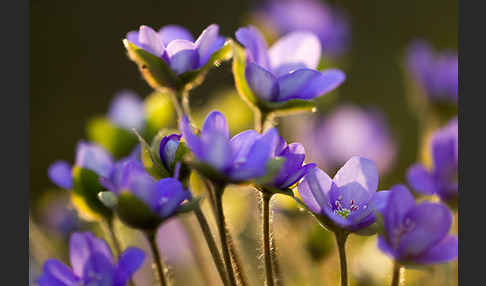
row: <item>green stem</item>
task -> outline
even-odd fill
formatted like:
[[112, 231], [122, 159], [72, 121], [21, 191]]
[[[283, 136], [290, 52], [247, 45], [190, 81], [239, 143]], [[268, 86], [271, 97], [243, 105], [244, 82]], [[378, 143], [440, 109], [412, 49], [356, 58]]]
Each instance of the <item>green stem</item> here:
[[262, 133], [267, 125], [272, 125], [270, 124], [271, 122], [270, 113], [259, 110], [255, 110], [254, 113], [254, 120], [255, 130], [260, 133]]
[[336, 239], [338, 247], [340, 263], [341, 282], [341, 286], [347, 286], [348, 284], [347, 266], [345, 245], [348, 235], [348, 233], [336, 231], [335, 234]]
[[121, 249], [120, 244], [116, 236], [114, 228], [113, 219], [106, 219], [105, 222], [105, 232], [107, 236], [108, 236], [112, 243], [115, 256], [118, 257], [121, 253]]
[[401, 265], [397, 262], [394, 262], [393, 271], [393, 276], [391, 284], [391, 286], [399, 286], [400, 284], [400, 276], [402, 269]]
[[170, 91], [169, 94], [176, 112], [178, 118], [182, 118], [185, 114], [183, 109], [181, 99], [178, 93], [174, 91]]
[[271, 194], [264, 192], [262, 195], [262, 213], [263, 211], [262, 220], [262, 236], [264, 248], [264, 258], [266, 278], [266, 286], [273, 286], [274, 282], [272, 264], [271, 250], [270, 239], [270, 206]]
[[217, 219], [217, 223], [221, 242], [224, 261], [226, 265], [226, 268], [228, 275], [230, 285], [237, 286], [234, 272], [232, 263], [230, 253], [228, 246], [226, 227], [225, 219], [223, 211], [222, 198], [224, 186], [220, 186], [222, 187], [217, 188], [215, 194]]
[[276, 257], [277, 257], [276, 251], [277, 253], [277, 248], [275, 242], [274, 236], [272, 236], [270, 237], [271, 249], [271, 259], [274, 276], [275, 284], [276, 286], [283, 285], [282, 277], [281, 272], [280, 265]]
[[211, 232], [209, 225], [206, 218], [200, 208], [201, 207], [196, 207], [194, 211], [200, 226], [203, 233], [209, 249], [212, 255], [215, 264], [222, 281], [224, 285], [229, 285], [227, 280], [227, 276], [222, 258], [216, 244]]
[[237, 279], [238, 283], [240, 286], [244, 286], [248, 285], [248, 280], [244, 273], [242, 269], [242, 265], [240, 255], [235, 245], [232, 237], [231, 234], [228, 229], [226, 229], [227, 235], [228, 246], [230, 251], [230, 254], [232, 259], [233, 265], [235, 272], [235, 278]]
[[157, 245], [155, 237], [156, 235], [156, 230], [151, 230], [153, 231], [147, 231], [145, 234], [150, 246], [153, 255], [153, 259], [155, 263], [157, 272], [158, 274], [159, 281], [161, 286], [167, 286], [168, 284], [166, 277], [164, 273], [164, 268], [163, 263], [161, 259], [160, 253]]

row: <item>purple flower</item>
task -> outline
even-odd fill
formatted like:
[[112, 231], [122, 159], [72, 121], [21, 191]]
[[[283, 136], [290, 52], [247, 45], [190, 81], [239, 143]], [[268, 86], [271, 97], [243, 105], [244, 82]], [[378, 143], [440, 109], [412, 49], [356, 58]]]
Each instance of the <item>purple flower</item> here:
[[433, 134], [431, 142], [430, 151], [432, 156], [433, 166], [431, 170], [427, 170], [423, 164], [416, 164], [410, 167], [407, 173], [407, 180], [410, 186], [416, 191], [422, 194], [427, 195], [437, 194], [443, 201], [449, 201], [457, 198], [458, 194], [458, 183], [457, 179], [458, 165], [458, 121], [455, 117], [444, 127], [438, 130]]
[[288, 34], [276, 42], [268, 51], [267, 46], [260, 32], [253, 26], [237, 29], [236, 38], [246, 47], [247, 57], [247, 63], [245, 71], [245, 77], [251, 90], [258, 98], [272, 102], [284, 102], [293, 99], [299, 99], [308, 100], [322, 95], [334, 89], [344, 81], [345, 75], [341, 70], [331, 69], [321, 72], [316, 70], [321, 54], [321, 46], [318, 38], [310, 32], [300, 31]]
[[122, 128], [130, 130], [135, 129], [140, 130], [143, 126], [145, 119], [145, 109], [143, 101], [133, 92], [128, 90], [123, 90], [116, 94], [116, 97], [112, 101], [109, 108], [108, 115], [109, 119], [116, 125]]
[[351, 156], [362, 156], [369, 158], [375, 162], [380, 173], [384, 173], [392, 168], [396, 154], [396, 145], [391, 135], [389, 127], [381, 114], [373, 111], [350, 105], [345, 105], [339, 107], [331, 113], [325, 117], [317, 119], [311, 122], [299, 122], [295, 124], [299, 138], [304, 138], [308, 155], [312, 161], [316, 162], [320, 167], [332, 169], [337, 168], [346, 162]]
[[330, 224], [331, 229], [335, 227], [350, 231], [358, 231], [370, 225], [376, 221], [374, 210], [383, 208], [385, 201], [390, 192], [386, 191], [376, 192], [378, 184], [378, 172], [376, 166], [371, 160], [360, 157], [352, 157], [336, 174], [332, 180], [325, 172], [318, 168], [312, 168], [298, 185], [298, 189], [299, 193], [307, 207], [314, 213], [325, 218]]
[[[108, 176], [113, 167], [113, 160], [111, 156], [107, 151], [97, 144], [82, 141], [77, 145], [75, 166], [90, 170], [101, 176]], [[60, 187], [66, 189], [71, 189], [73, 185], [72, 168], [66, 161], [56, 161], [48, 168], [48, 175], [52, 182], [53, 182]]]
[[278, 189], [286, 189], [292, 186], [308, 173], [311, 169], [315, 167], [316, 165], [312, 163], [303, 165], [305, 157], [305, 150], [303, 145], [299, 143], [295, 143], [287, 144], [282, 137], [278, 136], [278, 140], [273, 148], [272, 155], [277, 158], [279, 157], [285, 159], [285, 160], [278, 173], [273, 179], [270, 185]]
[[117, 162], [108, 176], [100, 178], [100, 183], [109, 190], [119, 195], [125, 192], [129, 192], [144, 203], [154, 213], [161, 218], [167, 218], [176, 212], [183, 201], [190, 198], [190, 193], [184, 189], [181, 183], [177, 180], [173, 178], [165, 178], [157, 181], [151, 176], [147, 172], [140, 161], [131, 158]]
[[196, 41], [188, 31], [182, 27], [173, 25], [165, 26], [161, 28], [158, 33], [149, 27], [144, 25], [140, 26], [139, 31], [132, 31], [128, 33], [126, 37], [128, 41], [150, 53], [164, 60], [177, 75], [193, 70], [198, 69], [207, 63], [212, 54], [218, 50], [223, 46], [225, 39], [219, 36], [219, 26], [214, 23], [205, 29]]
[[262, 17], [264, 21], [269, 21], [270, 26], [276, 29], [279, 35], [283, 35], [295, 31], [308, 31], [317, 35], [322, 46], [323, 52], [326, 56], [336, 57], [347, 51], [350, 42], [351, 34], [350, 27], [347, 19], [342, 11], [334, 7], [315, 0], [270, 0], [261, 8]]
[[171, 135], [163, 137], [160, 143], [159, 148], [159, 153], [161, 161], [164, 166], [167, 170], [173, 170], [175, 167], [175, 163], [176, 155], [179, 145], [181, 137], [181, 135], [177, 134], [171, 134]]
[[192, 132], [191, 126], [187, 117], [182, 118], [179, 123], [179, 128], [187, 145], [198, 161], [205, 164], [226, 178], [232, 181], [244, 181], [260, 177], [265, 175], [267, 170], [266, 165], [271, 155], [272, 148], [276, 143], [278, 139], [278, 131], [274, 128], [270, 129], [263, 134], [260, 134], [253, 130], [244, 131], [230, 138], [229, 131], [226, 119], [223, 114], [217, 111], [213, 111], [206, 118], [199, 137]]
[[104, 240], [97, 238], [90, 232], [72, 234], [70, 240], [70, 260], [72, 269], [56, 259], [49, 259], [44, 263], [42, 275], [37, 280], [39, 286], [59, 286], [92, 285], [121, 286], [127, 285], [128, 281], [143, 263], [145, 256], [144, 252], [138, 248], [132, 247], [127, 248], [120, 256], [117, 263], [115, 262], [108, 244]]
[[417, 40], [409, 46], [407, 53], [407, 59], [408, 69], [411, 75], [414, 79], [425, 91], [431, 100], [447, 100], [456, 102], [458, 97], [458, 57], [456, 52], [446, 51], [439, 53], [435, 52], [429, 44], [421, 40]]
[[413, 197], [405, 186], [399, 185], [392, 188], [388, 197], [385, 208], [382, 211], [384, 219], [384, 227], [385, 233], [379, 236], [378, 246], [382, 251], [396, 260], [403, 264], [426, 264], [443, 263], [455, 259], [458, 254], [458, 241], [456, 237], [448, 234], [452, 222], [452, 218], [450, 212], [446, 206], [437, 203], [423, 202], [416, 204]]

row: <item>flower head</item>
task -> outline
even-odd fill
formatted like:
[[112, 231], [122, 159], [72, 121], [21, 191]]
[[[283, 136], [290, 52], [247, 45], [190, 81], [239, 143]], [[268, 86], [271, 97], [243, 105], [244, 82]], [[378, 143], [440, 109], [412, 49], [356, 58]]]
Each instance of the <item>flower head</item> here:
[[370, 225], [376, 221], [374, 210], [382, 208], [383, 204], [389, 193], [388, 191], [383, 191], [377, 192], [378, 180], [378, 172], [376, 166], [371, 160], [360, 157], [352, 157], [336, 174], [332, 180], [325, 172], [318, 168], [311, 169], [299, 184], [298, 189], [299, 193], [307, 207], [314, 213], [319, 216], [324, 217], [330, 224], [331, 229], [335, 227], [351, 231], [358, 231]]
[[445, 51], [441, 53], [435, 52], [427, 42], [421, 40], [417, 40], [410, 45], [407, 54], [407, 61], [408, 69], [414, 79], [425, 91], [431, 100], [445, 100], [456, 102], [458, 97], [458, 58], [457, 53], [450, 51]]
[[259, 98], [271, 102], [284, 102], [293, 99], [299, 99], [308, 100], [324, 94], [334, 89], [344, 81], [345, 75], [341, 70], [331, 69], [321, 72], [316, 70], [321, 54], [321, 46], [318, 38], [310, 32], [302, 31], [293, 32], [281, 38], [269, 49], [260, 32], [253, 26], [237, 29], [236, 36], [237, 40], [246, 47], [247, 63], [245, 70], [245, 77], [252, 92]]
[[345, 105], [335, 109], [335, 110], [323, 118], [319, 118], [314, 121], [304, 123], [300, 122], [296, 124], [297, 132], [304, 141], [309, 156], [311, 160], [317, 163], [320, 167], [332, 169], [337, 168], [346, 162], [351, 156], [364, 156], [374, 161], [380, 173], [384, 173], [389, 170], [393, 165], [397, 149], [388, 125], [379, 113], [350, 105]]
[[207, 63], [212, 54], [223, 46], [225, 39], [219, 36], [219, 26], [214, 23], [205, 29], [195, 41], [191, 33], [184, 28], [179, 26], [173, 25], [164, 26], [157, 32], [145, 25], [140, 26], [139, 30], [129, 32], [126, 37], [128, 41], [150, 53], [164, 60], [177, 75], [193, 70], [198, 69]]
[[[107, 176], [111, 171], [113, 167], [113, 160], [110, 154], [102, 147], [96, 144], [82, 141], [77, 144], [75, 166], [92, 171], [99, 176]], [[66, 189], [71, 189], [73, 186], [73, 181], [72, 168], [66, 161], [56, 161], [48, 168], [48, 175], [52, 182], [53, 182], [60, 187]]]
[[139, 160], [127, 159], [116, 163], [112, 171], [108, 176], [100, 178], [101, 184], [109, 190], [118, 195], [128, 192], [140, 200], [156, 215], [162, 219], [167, 218], [176, 212], [183, 201], [190, 198], [190, 193], [184, 189], [182, 185], [177, 179], [171, 178], [165, 178], [157, 181], [151, 176], [147, 172]]
[[108, 112], [108, 116], [111, 121], [116, 125], [122, 128], [130, 130], [135, 129], [139, 130], [143, 127], [145, 120], [145, 109], [143, 101], [133, 92], [127, 90], [123, 90], [116, 94], [116, 97], [112, 101]]
[[175, 167], [176, 159], [176, 155], [181, 139], [181, 135], [177, 134], [172, 134], [162, 138], [159, 147], [159, 151], [160, 159], [162, 163], [167, 170], [173, 170]]
[[303, 145], [299, 143], [295, 143], [287, 144], [282, 137], [278, 136], [278, 140], [274, 146], [272, 152], [273, 157], [286, 159], [277, 174], [270, 183], [271, 186], [280, 189], [286, 189], [292, 186], [308, 173], [311, 169], [315, 167], [314, 163], [304, 164], [305, 154], [305, 150]]
[[448, 201], [455, 199], [458, 195], [458, 183], [457, 179], [458, 165], [458, 121], [455, 117], [444, 127], [439, 129], [433, 134], [430, 147], [430, 151], [432, 156], [433, 166], [431, 170], [427, 170], [423, 164], [416, 164], [410, 167], [407, 173], [407, 180], [410, 186], [419, 193], [427, 195], [436, 194], [443, 200]]
[[108, 244], [104, 240], [97, 238], [90, 232], [72, 234], [70, 238], [70, 260], [72, 269], [56, 259], [49, 259], [44, 263], [42, 275], [37, 280], [39, 286], [50, 286], [57, 285], [61, 286], [88, 285], [125, 286], [133, 275], [143, 263], [145, 256], [144, 252], [138, 248], [132, 247], [127, 248], [120, 256], [117, 263], [115, 262]]
[[198, 161], [208, 166], [226, 178], [232, 181], [243, 181], [253, 179], [265, 175], [266, 171], [266, 165], [271, 155], [272, 148], [278, 140], [278, 135], [277, 130], [273, 128], [267, 131], [262, 135], [253, 130], [244, 131], [230, 138], [229, 131], [226, 119], [223, 114], [217, 111], [213, 111], [206, 118], [199, 136], [194, 134], [187, 117], [180, 119], [179, 128], [187, 145]]
[[270, 0], [264, 5], [260, 11], [264, 17], [264, 21], [268, 21], [271, 27], [276, 29], [276, 31], [280, 36], [295, 31], [308, 31], [314, 33], [319, 39], [322, 46], [322, 52], [327, 56], [336, 57], [347, 51], [350, 40], [350, 27], [347, 19], [342, 11], [334, 7], [315, 0]]
[[448, 208], [442, 204], [436, 203], [423, 202], [416, 204], [413, 197], [405, 186], [399, 185], [392, 188], [386, 202], [385, 206], [381, 211], [384, 218], [384, 234], [379, 236], [378, 245], [382, 251], [396, 260], [403, 264], [426, 264], [443, 263], [455, 259], [458, 253], [458, 242], [456, 237], [448, 234], [452, 221], [452, 217]]

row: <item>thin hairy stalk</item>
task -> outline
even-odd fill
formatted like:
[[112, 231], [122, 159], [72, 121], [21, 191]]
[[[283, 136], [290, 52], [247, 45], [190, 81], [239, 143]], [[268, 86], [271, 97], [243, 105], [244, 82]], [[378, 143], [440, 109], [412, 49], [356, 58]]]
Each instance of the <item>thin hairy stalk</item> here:
[[[183, 109], [181, 99], [178, 93], [176, 92], [170, 91], [169, 94], [176, 112], [178, 118], [182, 118], [185, 114]], [[163, 93], [165, 92], [160, 92]]]
[[271, 259], [274, 276], [275, 285], [278, 286], [282, 286], [283, 284], [280, 265], [277, 259], [277, 249], [275, 241], [274, 235], [270, 234], [271, 252]]
[[114, 219], [106, 219], [104, 224], [103, 227], [106, 236], [110, 239], [112, 243], [115, 256], [117, 257], [121, 254], [121, 250], [120, 243], [117, 238], [116, 235], [114, 228]]
[[270, 237], [270, 204], [271, 194], [264, 192], [262, 195], [262, 237], [264, 249], [264, 258], [266, 281], [266, 286], [273, 286], [274, 283], [271, 252]]
[[393, 275], [392, 279], [391, 286], [399, 286], [401, 282], [400, 280], [401, 276], [401, 271], [402, 273], [403, 269], [399, 263], [398, 262], [394, 262], [393, 271]]
[[339, 232], [335, 232], [335, 235], [338, 247], [340, 264], [341, 282], [341, 286], [347, 286], [348, 284], [347, 263], [346, 259], [346, 255], [345, 244], [347, 239], [348, 233]]
[[190, 109], [189, 94], [187, 91], [182, 91], [184, 92], [179, 93], [180, 99], [181, 97], [183, 111], [186, 116], [188, 116], [189, 119], [192, 123], [191, 111]]
[[272, 125], [272, 121], [270, 115], [270, 113], [258, 110], [255, 110], [254, 113], [254, 127], [257, 132], [261, 133], [264, 131], [267, 126], [271, 126]]
[[229, 246], [230, 253], [232, 260], [235, 273], [235, 277], [237, 278], [238, 283], [240, 286], [244, 286], [248, 285], [248, 280], [244, 273], [244, 272], [241, 265], [242, 265], [240, 255], [236, 247], [233, 239], [231, 234], [228, 229], [226, 229], [227, 233], [228, 246]]
[[222, 198], [223, 191], [224, 187], [220, 187], [220, 188], [216, 190], [215, 195], [216, 204], [217, 222], [221, 243], [224, 261], [225, 263], [228, 276], [228, 280], [230, 285], [235, 286], [237, 285], [234, 272], [229, 249], [228, 244], [227, 233], [225, 219], [223, 211]]
[[223, 261], [220, 253], [218, 249], [215, 241], [212, 235], [209, 225], [205, 216], [199, 206], [194, 209], [195, 214], [204, 236], [212, 257], [222, 281], [224, 285], [229, 285], [227, 279], [227, 275]]
[[159, 250], [156, 241], [155, 237], [156, 232], [155, 230], [153, 231], [147, 231], [145, 234], [150, 246], [153, 255], [153, 259], [155, 263], [159, 282], [161, 286], [167, 286], [168, 284], [166, 276], [164, 270], [163, 262], [162, 262]]

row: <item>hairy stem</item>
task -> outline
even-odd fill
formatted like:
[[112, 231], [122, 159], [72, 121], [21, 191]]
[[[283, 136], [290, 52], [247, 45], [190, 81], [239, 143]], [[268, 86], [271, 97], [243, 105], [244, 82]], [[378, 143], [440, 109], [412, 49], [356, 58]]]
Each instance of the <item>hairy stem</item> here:
[[157, 245], [155, 237], [156, 235], [156, 230], [152, 230], [154, 231], [147, 231], [145, 234], [150, 246], [158, 275], [159, 281], [161, 286], [167, 286], [168, 284], [166, 276], [165, 276], [163, 263], [161, 259], [160, 253]]
[[266, 286], [273, 286], [274, 283], [271, 252], [270, 237], [270, 206], [271, 194], [264, 192], [262, 195], [262, 236], [264, 248], [264, 257], [266, 280]]
[[338, 247], [340, 263], [341, 282], [341, 286], [347, 286], [348, 284], [347, 266], [346, 255], [345, 244], [347, 239], [348, 233], [340, 232], [335, 232], [335, 235]]
[[225, 219], [223, 211], [222, 198], [224, 187], [223, 185], [217, 189], [215, 193], [217, 221], [218, 228], [221, 242], [224, 261], [226, 265], [226, 268], [230, 285], [237, 286], [234, 272], [229, 249], [228, 244], [227, 233]]
[[265, 127], [272, 125], [271, 122], [271, 118], [269, 113], [259, 110], [255, 110], [254, 113], [254, 127], [257, 132], [262, 133], [265, 129]]
[[116, 236], [114, 228], [114, 219], [106, 219], [105, 222], [104, 228], [106, 236], [108, 236], [112, 243], [115, 256], [118, 257], [121, 253], [121, 249], [120, 244]]
[[398, 262], [394, 262], [393, 271], [393, 276], [391, 284], [391, 286], [399, 286], [400, 284], [400, 279], [401, 273], [403, 268], [401, 266]]
[[227, 279], [227, 275], [221, 255], [218, 249], [215, 241], [213, 237], [208, 223], [206, 218], [200, 208], [201, 207], [197, 207], [194, 211], [200, 226], [203, 233], [209, 249], [219, 274], [224, 285], [229, 285]]

